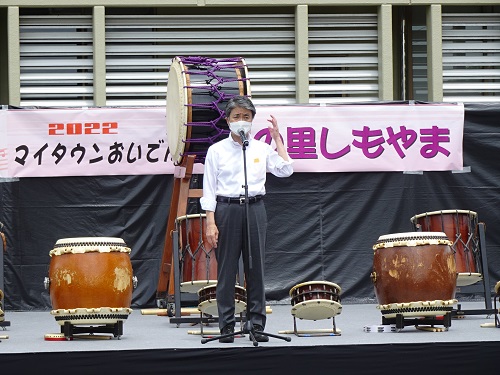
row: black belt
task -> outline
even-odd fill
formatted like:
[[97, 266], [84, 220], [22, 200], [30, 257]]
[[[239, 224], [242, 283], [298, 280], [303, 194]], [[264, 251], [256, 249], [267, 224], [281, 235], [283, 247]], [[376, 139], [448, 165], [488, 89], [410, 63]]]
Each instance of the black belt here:
[[[235, 197], [216, 196], [216, 200], [217, 202], [226, 203], [232, 203], [245, 204], [245, 196]], [[262, 199], [262, 195], [255, 195], [257, 196], [248, 197], [248, 200], [249, 204], [255, 203], [256, 202]]]

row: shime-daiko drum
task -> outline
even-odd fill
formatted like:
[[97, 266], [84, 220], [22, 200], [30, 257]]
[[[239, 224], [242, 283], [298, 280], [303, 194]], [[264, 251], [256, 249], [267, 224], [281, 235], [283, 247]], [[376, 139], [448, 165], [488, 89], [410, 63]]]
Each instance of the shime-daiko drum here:
[[380, 236], [378, 240], [373, 247], [374, 254], [373, 263], [373, 271], [371, 275], [379, 305], [377, 306], [385, 318], [393, 318], [397, 315], [418, 317], [431, 316], [442, 316], [452, 311], [453, 305], [458, 302], [455, 298], [456, 283], [457, 275], [454, 254], [446, 234], [442, 232], [408, 232], [404, 233], [397, 233]]
[[170, 152], [175, 165], [180, 165], [185, 157], [189, 155], [195, 155], [195, 162], [204, 164], [207, 148], [229, 134], [229, 129], [225, 119], [224, 109], [227, 102], [231, 97], [238, 95], [250, 96], [250, 82], [248, 78], [248, 70], [245, 61], [241, 57], [220, 59], [198, 56], [178, 56], [173, 59], [170, 67], [167, 86], [166, 111], [167, 138]]
[[334, 283], [327, 281], [310, 281], [298, 284], [291, 288], [289, 292], [291, 299], [292, 308], [291, 312], [293, 316], [300, 319], [313, 320], [318, 320], [331, 318], [341, 313], [342, 308], [340, 296], [341, 290], [340, 286]]
[[419, 227], [423, 231], [435, 231], [444, 232], [452, 242], [451, 246], [455, 253], [456, 267], [458, 275], [457, 280], [457, 286], [464, 286], [474, 284], [482, 279], [482, 274], [480, 264], [480, 257], [477, 213], [473, 211], [456, 209], [454, 210], [446, 210], [422, 213], [412, 217], [411, 221], [416, 229]]
[[125, 320], [132, 311], [130, 307], [133, 289], [136, 285], [137, 281], [133, 274], [130, 258], [131, 249], [126, 245], [123, 239], [111, 237], [80, 237], [78, 238], [67, 238], [58, 240], [49, 254], [51, 258], [49, 270], [49, 277], [45, 279], [45, 286], [49, 291], [53, 309], [51, 313], [59, 324], [63, 325], [67, 322], [73, 325], [112, 324]]
[[206, 222], [206, 214], [190, 214], [176, 218], [179, 233], [180, 260], [181, 273], [180, 288], [180, 292], [197, 293], [202, 287], [217, 284], [217, 263], [215, 255], [215, 250], [207, 241], [205, 232]]
[[[216, 284], [203, 287], [198, 291], [199, 301], [198, 309], [201, 313], [214, 316], [218, 316], [217, 291]], [[247, 298], [246, 289], [238, 285], [235, 285], [235, 314], [239, 314], [246, 310], [247, 303]]]

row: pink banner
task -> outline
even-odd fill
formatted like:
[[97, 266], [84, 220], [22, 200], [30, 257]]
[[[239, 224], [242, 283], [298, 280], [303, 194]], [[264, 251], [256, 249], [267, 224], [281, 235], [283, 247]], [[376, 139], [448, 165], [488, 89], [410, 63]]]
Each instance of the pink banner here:
[[[464, 105], [444, 104], [387, 104], [365, 105], [313, 106], [258, 106], [252, 130], [255, 138], [266, 142], [270, 141], [267, 126], [270, 113], [277, 118], [286, 148], [294, 163], [294, 172], [359, 172], [382, 171], [428, 171], [461, 170], [463, 166], [463, 141]], [[171, 174], [175, 168], [168, 153], [166, 122], [166, 111], [164, 107], [140, 108], [27, 109], [12, 109], [0, 111], [0, 177], [32, 177], [113, 175]], [[195, 173], [203, 173], [203, 165], [198, 163], [195, 167]]]

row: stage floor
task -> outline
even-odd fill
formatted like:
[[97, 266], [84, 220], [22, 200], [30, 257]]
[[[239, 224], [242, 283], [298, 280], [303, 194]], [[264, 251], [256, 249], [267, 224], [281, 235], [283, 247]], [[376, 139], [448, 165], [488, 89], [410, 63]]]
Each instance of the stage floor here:
[[[0, 336], [9, 336], [0, 340], [0, 353], [53, 352], [111, 350], [208, 348], [219, 347], [252, 347], [253, 343], [246, 337], [237, 337], [232, 344], [219, 343], [218, 340], [205, 343], [201, 343], [200, 324], [189, 322], [200, 317], [196, 314], [182, 317], [171, 324], [171, 317], [145, 314], [151, 309], [134, 309], [123, 325], [123, 335], [117, 338], [110, 334], [95, 334], [94, 338], [86, 334], [77, 334], [73, 340], [53, 341], [45, 340], [45, 334], [61, 334], [61, 328], [49, 311], [25, 312], [5, 311], [5, 320], [11, 324], [0, 331]], [[453, 318], [448, 330], [440, 332], [424, 331], [409, 325], [395, 332], [376, 332], [378, 327], [382, 325], [382, 315], [375, 304], [354, 304], [342, 305], [342, 312], [335, 317], [336, 326], [341, 335], [299, 337], [293, 334], [293, 318], [290, 305], [278, 304], [267, 305], [271, 310], [267, 317], [266, 332], [291, 338], [290, 342], [271, 337], [268, 343], [259, 343], [258, 346], [272, 347], [281, 346], [302, 346], [377, 344], [456, 342], [500, 341], [500, 330], [494, 326], [495, 315], [466, 315], [461, 318]], [[330, 330], [334, 327], [332, 319], [313, 320], [297, 319], [297, 330], [302, 331]], [[464, 302], [459, 304], [464, 312], [485, 309], [485, 302]], [[206, 335], [217, 334], [217, 323], [211, 323], [203, 326], [203, 331]], [[444, 325], [436, 324], [435, 328], [444, 328]], [[372, 332], [366, 332], [368, 327]], [[237, 323], [236, 330], [240, 328]]]

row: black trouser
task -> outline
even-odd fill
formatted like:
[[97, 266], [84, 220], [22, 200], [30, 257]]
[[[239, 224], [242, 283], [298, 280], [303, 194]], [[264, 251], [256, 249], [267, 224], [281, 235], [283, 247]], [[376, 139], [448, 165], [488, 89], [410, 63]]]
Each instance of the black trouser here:
[[240, 256], [243, 253], [243, 259], [247, 299], [247, 319], [253, 323], [265, 327], [266, 319], [266, 306], [264, 280], [264, 261], [267, 225], [267, 217], [264, 202], [260, 200], [247, 206], [250, 226], [250, 239], [251, 269], [249, 263], [249, 254], [247, 250], [247, 234], [245, 204], [233, 203], [218, 203], [215, 213], [215, 221], [219, 231], [218, 246], [215, 252], [218, 266], [218, 277], [216, 290], [219, 318], [219, 326], [221, 330], [227, 324], [235, 322], [235, 288]]

